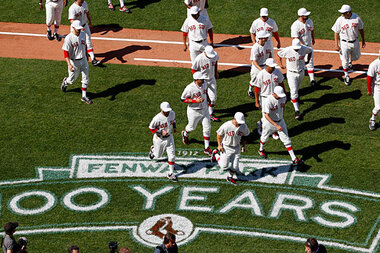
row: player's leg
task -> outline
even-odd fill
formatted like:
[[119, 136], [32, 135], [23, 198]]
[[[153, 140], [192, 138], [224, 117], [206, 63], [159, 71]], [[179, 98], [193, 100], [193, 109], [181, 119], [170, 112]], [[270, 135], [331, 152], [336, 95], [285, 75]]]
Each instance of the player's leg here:
[[121, 12], [130, 13], [131, 11], [127, 8], [126, 7], [124, 3], [124, 0], [119, 0], [120, 4], [120, 10]]
[[287, 127], [284, 120], [282, 120], [278, 123], [283, 129], [283, 131], [279, 132], [279, 136], [281, 141], [282, 141], [290, 156], [294, 164], [298, 159], [295, 154], [291, 144], [291, 141], [289, 137]]
[[210, 119], [215, 122], [220, 122], [220, 119], [216, 117], [214, 113], [214, 109], [217, 98], [217, 87], [216, 80], [217, 79], [213, 78], [208, 81], [207, 80], [208, 88], [208, 93], [210, 100], [209, 106], [208, 110], [209, 110]]
[[47, 37], [48, 40], [52, 40], [55, 38], [52, 35], [51, 26], [53, 22], [54, 12], [53, 3], [51, 2], [49, 2], [45, 4], [46, 16], [47, 35]]
[[173, 181], [176, 182], [178, 181], [177, 177], [174, 173], [175, 163], [175, 146], [173, 137], [171, 134], [171, 136], [167, 138], [166, 151], [168, 157], [168, 161], [169, 169], [168, 178]]
[[379, 85], [375, 85], [373, 88], [373, 89], [374, 107], [372, 111], [372, 113], [371, 117], [369, 121], [369, 129], [371, 130], [375, 130], [376, 126], [376, 117], [378, 113], [380, 110], [380, 87]]
[[341, 49], [340, 52], [340, 58], [342, 63], [342, 67], [344, 72], [344, 81], [347, 86], [350, 85], [350, 80], [348, 71], [349, 71], [350, 53], [349, 43], [341, 41], [340, 44]]
[[353, 43], [353, 47], [351, 53], [351, 60], [354, 61], [359, 60], [361, 55], [360, 46], [359, 40], [358, 39]]
[[288, 84], [290, 91], [290, 95], [291, 101], [293, 105], [295, 111], [297, 116], [297, 111], [299, 114], [299, 110], [298, 91], [298, 86], [299, 74], [288, 71], [287, 72], [287, 76]]
[[92, 104], [93, 103], [92, 100], [87, 97], [87, 89], [89, 81], [89, 68], [87, 60], [84, 57], [81, 62], [81, 67], [82, 81], [82, 96], [81, 100], [86, 103], [88, 104]]
[[232, 178], [234, 175], [236, 179], [237, 177], [237, 173], [239, 172], [239, 168], [240, 152], [240, 145], [236, 145], [238, 146], [234, 147], [230, 158], [231, 164], [231, 166]]
[[188, 124], [186, 125], [185, 130], [182, 131], [182, 140], [185, 145], [189, 145], [189, 134], [194, 130], [195, 130], [198, 123], [202, 118], [202, 115], [197, 111], [199, 110], [195, 110], [189, 107], [187, 107], [187, 112]]
[[54, 10], [54, 37], [57, 41], [61, 41], [61, 38], [58, 32], [59, 32], [59, 28], [61, 23], [61, 17], [63, 9], [63, 1], [59, 1], [56, 6]]
[[204, 147], [205, 145], [204, 153], [211, 156], [212, 155], [212, 151], [210, 148], [210, 138], [211, 130], [210, 115], [208, 114], [207, 107], [203, 112], [202, 125], [203, 129]]
[[264, 119], [262, 121], [262, 133], [260, 139], [260, 145], [258, 153], [259, 153], [260, 157], [265, 158], [267, 158], [267, 155], [265, 151], [265, 145], [269, 138], [271, 134], [277, 130], [268, 120]]
[[[316, 84], [314, 70], [314, 50], [311, 55], [311, 57], [308, 64], [306, 66], [307, 70], [310, 80], [310, 86], [315, 86]], [[307, 60], [306, 58], [305, 60]]]
[[249, 83], [248, 96], [254, 99], [255, 98], [254, 91], [254, 83], [256, 79], [257, 75], [259, 72], [259, 71], [252, 63], [251, 67], [250, 76], [251, 78]]

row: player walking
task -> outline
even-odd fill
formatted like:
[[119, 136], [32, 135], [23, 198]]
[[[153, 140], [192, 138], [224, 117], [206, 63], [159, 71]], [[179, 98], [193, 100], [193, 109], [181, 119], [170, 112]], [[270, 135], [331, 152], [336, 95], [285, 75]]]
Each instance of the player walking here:
[[290, 155], [294, 165], [299, 165], [301, 162], [301, 160], [297, 158], [291, 145], [291, 141], [288, 135], [287, 127], [283, 118], [283, 112], [285, 107], [286, 99], [286, 95], [283, 88], [280, 86], [276, 86], [274, 89], [273, 94], [263, 101], [263, 112], [264, 116], [263, 123], [263, 131], [260, 140], [260, 147], [258, 152], [261, 158], [267, 158], [267, 155], [264, 149], [266, 143], [271, 133], [278, 131], [280, 140], [282, 141], [288, 151]]
[[360, 17], [356, 14], [351, 12], [351, 7], [348, 5], [343, 5], [339, 11], [341, 15], [336, 21], [332, 28], [335, 34], [336, 51], [339, 51], [341, 61], [345, 77], [344, 81], [347, 86], [351, 84], [351, 82], [348, 71], [350, 69], [352, 69], [352, 61], [358, 60], [361, 56], [358, 35], [360, 33], [362, 40], [362, 48], [364, 48], [366, 44], [365, 41], [364, 29], [364, 25]]
[[[245, 152], [245, 145], [246, 141], [241, 137], [250, 135], [248, 127], [245, 123], [244, 114], [240, 112], [236, 112], [232, 120], [228, 121], [221, 125], [217, 131], [217, 135], [218, 149], [213, 151], [212, 157], [213, 161], [217, 161], [222, 170], [226, 170], [231, 162], [231, 168], [229, 171], [230, 176], [227, 177], [227, 181], [232, 183], [232, 184], [236, 185], [237, 174], [239, 167], [240, 152]], [[242, 143], [242, 148], [240, 148], [240, 143]], [[219, 150], [220, 156], [218, 153]]]
[[86, 37], [87, 52], [89, 55], [92, 61], [92, 66], [96, 66], [100, 64], [100, 61], [96, 60], [93, 50], [93, 46], [91, 40], [91, 33], [90, 28], [92, 28], [91, 19], [87, 3], [83, 0], [77, 0], [70, 6], [69, 11], [69, 15], [68, 17], [71, 23], [75, 20], [79, 20], [82, 27], [83, 25], [84, 29], [84, 30]]
[[256, 37], [258, 41], [252, 45], [251, 54], [250, 59], [252, 63], [251, 66], [251, 70], [250, 74], [251, 78], [249, 85], [248, 94], [251, 98], [255, 98], [253, 87], [255, 81], [258, 73], [266, 67], [265, 63], [268, 58], [272, 58], [272, 50], [267, 42], [270, 35], [270, 34], [264, 31], [261, 31], [257, 32]]
[[276, 39], [277, 43], [277, 47], [279, 50], [281, 46], [280, 39], [278, 33], [278, 27], [275, 21], [272, 19], [268, 17], [269, 13], [267, 8], [261, 8], [260, 11], [260, 17], [253, 21], [253, 22], [250, 29], [251, 38], [253, 43], [257, 42], [258, 38], [256, 38], [256, 33], [260, 31], [265, 31], [269, 33], [270, 35], [268, 38], [268, 42], [267, 42], [272, 51], [272, 58], [274, 54], [273, 47], [272, 38], [272, 34], [275, 39]]
[[280, 59], [280, 65], [283, 70], [285, 68], [282, 62], [282, 58], [286, 58], [287, 79], [290, 90], [290, 95], [291, 101], [294, 107], [295, 113], [295, 119], [299, 120], [301, 114], [299, 108], [299, 96], [298, 91], [302, 83], [304, 76], [305, 58], [311, 60], [312, 56], [313, 48], [302, 45], [299, 39], [293, 39], [292, 46], [286, 48], [278, 52], [278, 55]]
[[214, 111], [215, 103], [217, 99], [217, 87], [216, 80], [219, 76], [217, 68], [218, 64], [219, 56], [214, 50], [212, 46], [207, 45], [204, 52], [200, 54], [196, 57], [192, 66], [192, 72], [194, 73], [200, 71], [205, 79], [205, 83], [207, 84], [208, 90], [208, 95], [210, 99], [209, 108], [210, 119], [215, 122], [220, 122], [220, 119], [215, 116]]
[[200, 15], [201, 15], [205, 16], [209, 18], [207, 10], [208, 6], [208, 0], [184, 0], [184, 5], [186, 6], [187, 10], [187, 17], [191, 17], [191, 15], [190, 11], [191, 7], [196, 6], [198, 7], [200, 11]]
[[164, 151], [166, 151], [168, 157], [169, 171], [168, 178], [175, 182], [179, 181], [174, 173], [175, 159], [175, 146], [173, 137], [173, 133], [176, 133], [176, 126], [175, 113], [170, 106], [169, 102], [162, 102], [160, 105], [161, 112], [156, 115], [152, 120], [149, 125], [149, 129], [153, 134], [153, 144], [150, 151], [149, 156], [150, 159], [161, 158]]
[[[374, 105], [375, 105], [372, 111], [372, 115], [369, 121], [369, 129], [371, 130], [375, 130], [376, 128], [376, 116], [380, 110], [380, 57], [379, 57], [370, 64], [367, 73], [367, 83], [368, 95], [373, 95], [374, 101]], [[380, 55], [380, 51], [379, 49], [379, 53]]]
[[63, 79], [61, 86], [61, 90], [65, 93], [69, 84], [71, 84], [78, 78], [80, 71], [82, 74], [82, 96], [81, 100], [88, 104], [93, 104], [92, 100], [88, 98], [86, 94], [89, 81], [89, 71], [88, 62], [86, 56], [86, 40], [84, 32], [80, 31], [84, 28], [81, 25], [79, 20], [74, 20], [71, 25], [72, 29], [72, 32], [68, 34], [65, 38], [62, 49], [64, 50], [64, 56], [66, 60], [68, 67], [68, 76]]
[[[120, 8], [119, 10], [120, 12], [131, 13], [131, 11], [127, 8], [125, 6], [124, 0], [119, 0], [120, 4]], [[115, 11], [115, 9], [112, 3], [112, 0], [108, 0], [108, 7], [111, 11]]]
[[[58, 33], [59, 27], [61, 23], [61, 16], [63, 8], [63, 6], [67, 6], [67, 0], [46, 0], [45, 8], [46, 10], [46, 16], [47, 34], [47, 38], [48, 40], [52, 40], [56, 39], [57, 41], [61, 41], [61, 37]], [[42, 0], [39, 0], [39, 6], [40, 10], [43, 10], [43, 7]], [[52, 36], [51, 26], [54, 21], [54, 33]]]
[[[304, 8], [300, 8], [298, 11], [299, 18], [292, 24], [291, 29], [291, 37], [294, 39], [300, 39], [301, 44], [312, 48], [315, 43], [314, 34], [314, 28], [313, 21], [308, 16], [312, 13]], [[316, 83], [314, 73], [314, 54], [312, 53], [310, 58], [305, 58], [305, 61], [309, 63], [306, 66], [310, 79], [310, 85], [315, 87]]]
[[197, 6], [193, 6], [190, 10], [191, 16], [186, 19], [181, 29], [183, 33], [184, 51], [186, 51], [188, 47], [187, 46], [187, 37], [189, 37], [189, 47], [191, 62], [193, 63], [196, 57], [197, 56], [204, 51], [204, 47], [208, 45], [207, 36], [208, 34], [210, 39], [210, 43], [213, 47], [213, 34], [212, 25], [208, 17], [199, 14], [199, 9]]
[[204, 143], [205, 148], [203, 153], [212, 156], [212, 151], [210, 148], [210, 134], [211, 130], [210, 117], [208, 110], [207, 102], [209, 99], [207, 92], [207, 85], [204, 81], [204, 78], [201, 72], [194, 72], [193, 77], [194, 81], [186, 86], [181, 96], [181, 101], [188, 104], [187, 109], [188, 124], [182, 132], [182, 140], [185, 145], [189, 145], [189, 140], [188, 138], [191, 131], [195, 130], [198, 123], [200, 121], [202, 122]]

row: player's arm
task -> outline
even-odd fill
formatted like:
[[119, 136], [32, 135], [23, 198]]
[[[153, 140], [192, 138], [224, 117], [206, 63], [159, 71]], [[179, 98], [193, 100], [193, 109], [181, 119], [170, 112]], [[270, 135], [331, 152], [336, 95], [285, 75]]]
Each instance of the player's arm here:
[[70, 61], [69, 54], [69, 52], [65, 50], [64, 51], [64, 56], [68, 66], [69, 71], [72, 72], [74, 71], [74, 67], [72, 65]]
[[187, 41], [188, 33], [187, 32], [183, 32], [183, 36], [184, 50], [185, 52], [187, 49]]
[[213, 48], [214, 47], [213, 38], [213, 29], [211, 28], [207, 30], [209, 31], [208, 32], [210, 40], [210, 44]]
[[258, 108], [260, 108], [259, 99], [260, 88], [259, 88], [255, 86], [254, 88], [255, 98], [255, 104], [256, 108], [260, 109]]
[[281, 64], [279, 64], [281, 68], [281, 69], [285, 69], [286, 68], [283, 64], [282, 58], [284, 58], [280, 56], [280, 53], [281, 51], [277, 53], [278, 59], [279, 57], [279, 63]]
[[365, 36], [364, 29], [360, 29], [362, 30], [359, 30], [362, 40], [362, 48], [365, 48], [366, 44], [365, 40]]
[[251, 39], [253, 43], [253, 45], [256, 41], [255, 34], [254, 33], [250, 33]]
[[42, 10], [44, 9], [43, 5], [42, 0], [39, 0], [39, 9]]
[[312, 45], [316, 44], [315, 43], [314, 30], [311, 31]]
[[252, 60], [252, 63], [257, 69], [261, 71], [262, 69], [258, 63], [258, 61], [256, 60]]
[[173, 132], [176, 133], [177, 131], [176, 125], [176, 121], [174, 118], [173, 127]]
[[272, 125], [276, 127], [276, 129], [280, 132], [283, 130], [282, 127], [275, 122], [273, 120], [269, 115], [269, 113], [265, 113], [264, 116]]
[[368, 90], [367, 94], [370, 96], [372, 96], [372, 87], [373, 77], [372, 77], [368, 75], [367, 76], [367, 90]]
[[224, 135], [221, 135], [217, 134], [217, 139], [218, 145], [217, 150], [218, 148], [219, 152], [224, 152], [223, 145], [222, 147], [222, 142]]
[[86, 16], [87, 16], [88, 24], [89, 28], [92, 28], [92, 24], [90, 15], [89, 11], [87, 11]]
[[273, 36], [277, 42], [277, 48], [280, 49], [281, 48], [281, 44], [280, 39], [278, 32], [273, 32], [273, 34], [272, 32]]
[[219, 78], [218, 67], [218, 61], [216, 61], [215, 66], [215, 71], [214, 75], [215, 73], [215, 78], [218, 79]]
[[241, 140], [241, 152], [245, 152], [245, 147], [247, 140], [246, 142], [246, 138], [244, 135]]
[[66, 0], [64, 0], [63, 5], [64, 3], [64, 7], [66, 7], [68, 5], [68, 1]]
[[189, 97], [185, 98], [181, 98], [181, 101], [185, 103], [201, 103], [205, 100], [201, 97], [196, 98], [198, 99], [192, 99]]
[[334, 33], [334, 38], [336, 46], [336, 51], [340, 51], [339, 38], [339, 33]]

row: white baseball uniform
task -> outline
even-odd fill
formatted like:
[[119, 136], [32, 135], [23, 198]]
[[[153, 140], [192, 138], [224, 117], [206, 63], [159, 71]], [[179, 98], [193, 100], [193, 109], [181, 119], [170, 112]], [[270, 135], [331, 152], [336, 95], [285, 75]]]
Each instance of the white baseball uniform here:
[[310, 47], [304, 46], [302, 45], [300, 49], [296, 51], [290, 46], [285, 48], [278, 52], [278, 55], [282, 58], [286, 58], [287, 77], [288, 83], [290, 90], [290, 95], [292, 100], [296, 100], [299, 97], [298, 92], [304, 77], [305, 56], [314, 50]]
[[219, 166], [224, 170], [228, 167], [229, 163], [231, 163], [231, 169], [235, 171], [239, 169], [240, 150], [241, 136], [249, 136], [250, 132], [246, 124], [243, 124], [237, 127], [232, 123], [232, 120], [230, 120], [221, 125], [217, 132], [218, 135], [223, 136], [222, 144], [224, 151], [220, 153], [220, 158], [218, 161]]
[[[312, 32], [314, 29], [313, 21], [311, 19], [307, 19], [305, 23], [302, 22], [298, 19], [292, 24], [291, 29], [291, 37], [294, 38], [298, 38], [303, 45], [313, 48], [312, 41]], [[314, 67], [314, 55], [312, 52], [311, 58], [308, 64], [306, 65], [307, 69], [312, 70]], [[309, 60], [306, 57], [305, 61]]]
[[181, 100], [185, 100], [187, 98], [194, 100], [198, 98], [202, 98], [205, 100], [201, 103], [188, 103], [187, 110], [188, 123], [185, 128], [186, 132], [190, 132], [196, 129], [196, 127], [199, 121], [202, 120], [203, 132], [203, 137], [210, 137], [211, 127], [210, 120], [210, 116], [208, 112], [207, 97], [207, 85], [204, 81], [201, 87], [193, 82], [186, 86], [181, 96]]
[[215, 52], [216, 56], [212, 58], [208, 58], [204, 53], [199, 54], [195, 59], [193, 63], [192, 68], [193, 70], [200, 71], [205, 79], [208, 89], [208, 95], [212, 105], [216, 103], [217, 97], [217, 86], [215, 76], [215, 68], [219, 59], [219, 55]]
[[[69, 75], [66, 81], [68, 84], [72, 84], [78, 77], [81, 71], [82, 77], [82, 89], [86, 89], [89, 82], [89, 69], [87, 60], [86, 55], [86, 49], [85, 34], [84, 32], [80, 32], [79, 36], [77, 36], [71, 32], [65, 37], [62, 49], [67, 52], [71, 63], [75, 70], [71, 72], [68, 68], [68, 73]], [[66, 52], [65, 55], [66, 57]]]
[[189, 42], [189, 49], [192, 63], [198, 55], [203, 52], [205, 47], [209, 44], [207, 40], [208, 30], [213, 27], [208, 17], [200, 15], [197, 21], [192, 17], [188, 17], [185, 21], [181, 29], [182, 32], [188, 34]]
[[[69, 11], [68, 19], [71, 20], [79, 20], [84, 28], [84, 30], [86, 37], [86, 43], [88, 51], [92, 50], [93, 46], [91, 40], [91, 32], [89, 27], [87, 23], [88, 19], [87, 21], [88, 6], [85, 0], [82, 5], [82, 6], [77, 5], [75, 2], [70, 6]], [[71, 28], [72, 32], [73, 28]]]
[[[257, 42], [252, 46], [251, 51], [250, 60], [253, 61], [257, 61], [258, 65], [263, 69], [266, 67], [265, 63], [267, 59], [273, 57], [271, 54], [272, 50], [267, 42], [262, 46]], [[251, 74], [250, 86], [253, 86], [255, 81], [256, 77], [261, 70], [259, 70], [252, 62], [250, 76]]]
[[338, 18], [332, 28], [334, 32], [339, 34], [340, 40], [340, 57], [342, 62], [342, 66], [344, 70], [349, 68], [350, 61], [358, 60], [361, 56], [358, 36], [359, 30], [363, 29], [364, 25], [360, 17], [356, 14], [352, 12], [351, 18], [347, 19], [342, 16]]
[[[260, 17], [253, 21], [253, 22], [250, 29], [250, 33], [255, 34], [260, 31], [265, 31], [269, 33], [270, 35], [267, 42], [272, 52], [272, 56], [274, 55], [272, 39], [272, 33], [273, 33], [278, 31], [278, 27], [275, 21], [269, 17], [265, 23]], [[256, 37], [256, 43], [258, 40], [257, 35]]]
[[379, 58], [375, 60], [369, 65], [369, 67], [367, 73], [367, 75], [373, 78], [372, 89], [373, 90], [374, 106], [373, 111], [372, 111], [374, 115], [377, 115], [380, 110], [380, 58]]
[[[184, 3], [188, 6], [197, 6], [199, 8], [200, 12], [200, 14], [205, 16], [209, 17], [208, 14], [207, 9], [205, 7], [206, 0], [184, 0]], [[191, 17], [190, 10], [190, 8], [187, 8], [187, 17]]]
[[[175, 159], [175, 146], [173, 136], [173, 126], [175, 123], [175, 112], [170, 110], [168, 117], [167, 117], [161, 112], [156, 115], [149, 124], [149, 128], [152, 133], [154, 133], [153, 138], [154, 151], [153, 152], [155, 158], [161, 158], [165, 150], [168, 157], [168, 162], [174, 163]], [[168, 134], [165, 136], [161, 135], [164, 129]]]
[[271, 73], [270, 73], [265, 69], [263, 69], [263, 70], [259, 72], [254, 83], [254, 86], [260, 89], [260, 99], [261, 103], [268, 97], [273, 93], [275, 87], [284, 81], [284, 77], [280, 70], [276, 69]]
[[54, 21], [55, 28], [55, 32], [56, 34], [61, 23], [61, 16], [63, 8], [63, 0], [46, 0], [45, 8], [46, 10], [46, 24], [49, 29], [52, 24]]

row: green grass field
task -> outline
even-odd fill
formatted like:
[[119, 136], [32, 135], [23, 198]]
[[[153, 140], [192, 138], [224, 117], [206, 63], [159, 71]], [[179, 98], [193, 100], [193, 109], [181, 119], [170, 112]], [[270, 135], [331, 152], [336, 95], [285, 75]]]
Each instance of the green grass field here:
[[[71, 165], [72, 154], [96, 154], [108, 156], [147, 156], [152, 140], [148, 126], [162, 101], [169, 101], [176, 114], [178, 130], [182, 130], [187, 123], [185, 104], [179, 100], [184, 87], [193, 79], [189, 69], [150, 67], [108, 64], [103, 68], [90, 67], [90, 83], [87, 91], [95, 104], [87, 105], [80, 101], [80, 85], [79, 80], [64, 93], [59, 89], [62, 78], [67, 74], [65, 62], [0, 58], [0, 169], [0, 224], [17, 220], [29, 241], [28, 252], [66, 252], [69, 245], [78, 244], [83, 252], [107, 252], [108, 241], [118, 241], [120, 246], [127, 246], [134, 252], [153, 252], [153, 248], [137, 240], [132, 227], [155, 215], [174, 214], [187, 217], [200, 232], [190, 242], [180, 246], [180, 252], [303, 252], [303, 241], [285, 239], [315, 237], [321, 241], [350, 246], [344, 247], [326, 245], [329, 252], [360, 252], [371, 247], [380, 228], [379, 210], [380, 204], [378, 180], [380, 176], [379, 153], [379, 129], [373, 132], [368, 130], [368, 122], [373, 106], [373, 99], [367, 95], [366, 81], [356, 79], [348, 88], [340, 79], [318, 77], [319, 89], [310, 88], [306, 76], [300, 91], [302, 100], [301, 109], [305, 114], [304, 121], [295, 121], [291, 103], [286, 104], [285, 118], [294, 149], [307, 165], [291, 183], [290, 174], [280, 173], [273, 180], [286, 176], [284, 183], [241, 182], [236, 188], [221, 179], [183, 178], [176, 185], [164, 178], [130, 177], [70, 178], [66, 170]], [[182, 1], [131, 1], [127, 6], [135, 6], [131, 15], [107, 11], [105, 1], [89, 1], [94, 25], [118, 24], [122, 27], [169, 30], [180, 30], [185, 14]], [[224, 122], [232, 118], [235, 111], [243, 111], [251, 132], [243, 159], [258, 159], [259, 138], [256, 132], [256, 122], [261, 116], [246, 93], [249, 73], [221, 71], [218, 83], [218, 97], [216, 113]], [[291, 3], [275, 1], [267, 5], [271, 16], [280, 24], [280, 36], [287, 36], [295, 11], [302, 5], [311, 10], [319, 38], [332, 38], [331, 28], [343, 0], [329, 3], [297, 1]], [[247, 34], [250, 25], [265, 1], [210, 1], [209, 14], [218, 33]], [[5, 0], [0, 6], [0, 21], [43, 23], [45, 15], [38, 8], [38, 2], [22, 0], [19, 8], [14, 9], [14, 1]], [[94, 211], [78, 211], [71, 209], [65, 201], [67, 195], [85, 187], [103, 189], [109, 201]], [[349, 3], [365, 22], [367, 40], [379, 43], [377, 12], [380, 1], [354, 1]], [[200, 125], [191, 135], [192, 145], [183, 146], [179, 132], [174, 136], [178, 157], [178, 170], [183, 169], [186, 159], [193, 159], [193, 165], [206, 156], [184, 154], [203, 150], [202, 131]], [[266, 146], [271, 161], [284, 162], [290, 159], [282, 143], [271, 139]], [[100, 195], [82, 192], [71, 200], [78, 207], [85, 207], [99, 202]], [[42, 181], [34, 182], [37, 167], [55, 168]], [[151, 203], [139, 191], [140, 187], [150, 192], [167, 191]], [[50, 200], [40, 197], [25, 197], [13, 202], [21, 193], [44, 192], [55, 200]], [[55, 204], [43, 212], [28, 214], [16, 210], [36, 210], [50, 202]], [[318, 175], [331, 175], [325, 184], [332, 189], [318, 187]], [[212, 146], [216, 147], [216, 130], [223, 123], [212, 123]], [[272, 168], [266, 170], [252, 168], [271, 179]], [[283, 204], [283, 209], [276, 213], [282, 195], [288, 198]], [[77, 232], [62, 232], [58, 229], [78, 228]], [[110, 171], [121, 162], [111, 159]], [[370, 250], [377, 253], [379, 246], [378, 241]], [[205, 166], [211, 173], [215, 168], [206, 162]], [[285, 206], [299, 206], [299, 213]], [[29, 179], [16, 185], [14, 180]], [[63, 19], [66, 25], [67, 12], [65, 8]], [[277, 235], [269, 240], [267, 234]], [[159, 164], [148, 168], [153, 171]], [[226, 210], [234, 202], [234, 208]], [[238, 201], [238, 196], [247, 196]], [[27, 229], [36, 233], [26, 233]]]

